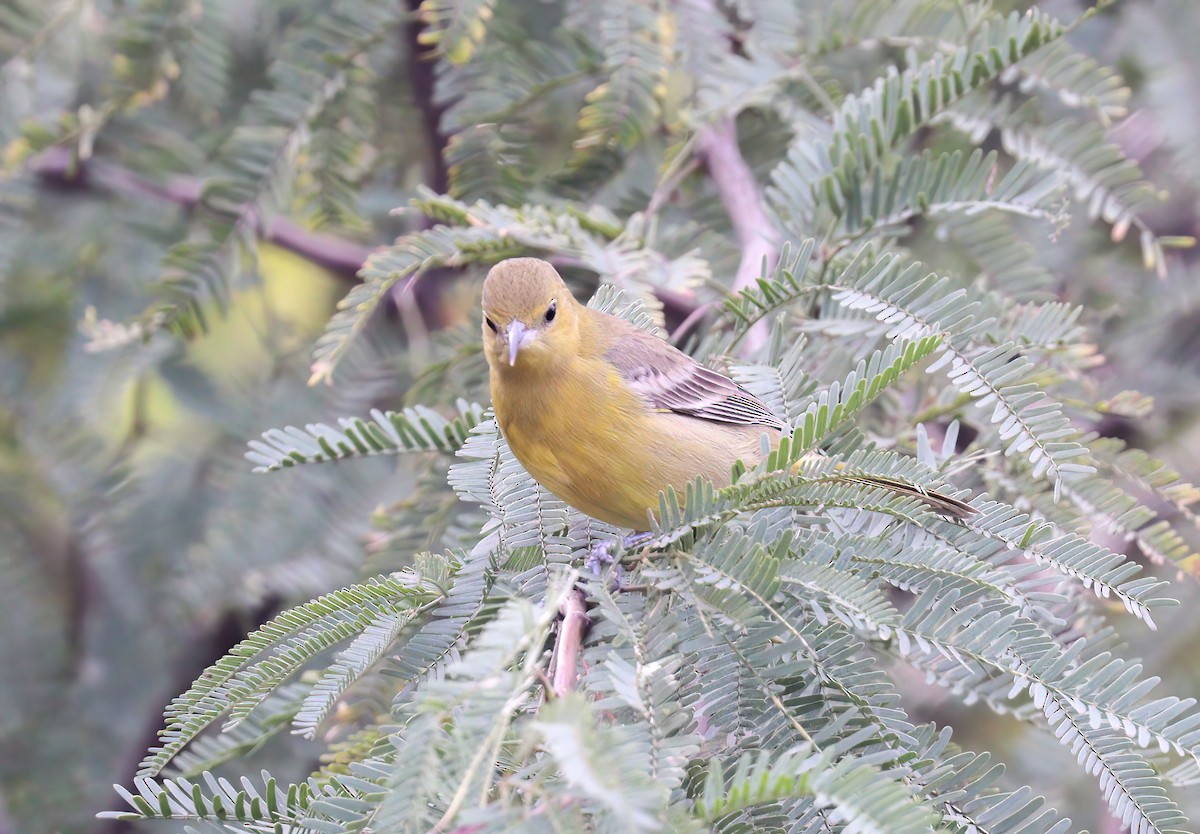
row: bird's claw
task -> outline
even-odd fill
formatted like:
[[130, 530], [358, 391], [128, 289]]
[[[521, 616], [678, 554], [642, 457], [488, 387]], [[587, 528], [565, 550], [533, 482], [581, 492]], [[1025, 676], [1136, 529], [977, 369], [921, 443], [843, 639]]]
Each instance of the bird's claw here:
[[613, 565], [613, 572], [608, 585], [610, 592], [615, 593], [621, 589], [623, 577], [623, 567], [613, 554], [613, 545], [620, 545], [618, 540], [607, 540], [593, 545], [590, 549], [585, 565], [595, 577], [601, 577], [605, 565]]
[[609, 539], [598, 542], [592, 545], [585, 563], [586, 567], [594, 576], [600, 576], [604, 565], [611, 565], [615, 563], [618, 580], [618, 585], [622, 569], [617, 557], [624, 550], [636, 547], [649, 541], [653, 535], [649, 533], [638, 533], [623, 539]]
[[589, 550], [589, 554], [585, 562], [587, 569], [595, 576], [600, 576], [602, 572], [602, 566], [614, 563], [613, 545], [617, 544], [617, 540], [604, 540], [594, 543]]

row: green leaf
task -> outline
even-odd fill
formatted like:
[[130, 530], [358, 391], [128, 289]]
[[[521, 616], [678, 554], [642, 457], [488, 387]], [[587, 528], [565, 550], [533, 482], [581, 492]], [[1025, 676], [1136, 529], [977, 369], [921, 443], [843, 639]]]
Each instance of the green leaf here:
[[448, 419], [429, 408], [418, 406], [399, 412], [373, 410], [371, 423], [355, 418], [339, 419], [340, 431], [322, 423], [308, 425], [302, 430], [292, 427], [264, 432], [262, 441], [251, 441], [246, 458], [256, 464], [254, 471], [260, 473], [276, 471], [302, 464], [341, 460], [354, 457], [411, 452], [431, 452], [454, 453], [464, 444], [471, 431], [482, 419], [483, 407], [458, 400], [458, 417]]

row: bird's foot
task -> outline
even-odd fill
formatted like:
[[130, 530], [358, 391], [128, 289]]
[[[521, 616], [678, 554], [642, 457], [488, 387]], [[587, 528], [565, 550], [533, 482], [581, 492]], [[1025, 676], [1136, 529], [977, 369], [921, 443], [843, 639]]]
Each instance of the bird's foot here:
[[605, 540], [594, 543], [591, 547], [585, 563], [586, 568], [595, 576], [600, 576], [603, 566], [614, 562], [613, 547], [617, 542], [616, 540]]
[[[623, 539], [609, 539], [598, 542], [591, 547], [585, 565], [596, 577], [601, 574], [603, 565], [613, 564], [616, 560], [616, 555], [625, 550], [645, 544], [653, 538], [653, 534], [646, 532], [634, 534]], [[620, 565], [618, 561], [616, 569], [620, 570]]]

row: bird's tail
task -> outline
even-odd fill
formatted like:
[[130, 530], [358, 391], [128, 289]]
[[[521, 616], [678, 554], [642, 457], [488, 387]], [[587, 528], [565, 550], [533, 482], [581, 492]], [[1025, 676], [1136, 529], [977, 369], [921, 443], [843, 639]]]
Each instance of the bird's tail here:
[[[916, 484], [897, 478], [871, 474], [856, 474], [847, 477], [848, 480], [880, 488], [902, 495], [912, 497], [920, 501], [936, 512], [950, 518], [966, 519], [978, 512], [976, 508], [959, 499], [938, 491], [926, 489]], [[802, 458], [797, 464], [797, 468], [805, 464], [825, 457], [817, 453], [810, 453]], [[840, 473], [845, 470], [845, 465], [839, 462], [833, 468]]]
[[899, 494], [913, 497], [919, 500], [936, 512], [951, 518], [965, 519], [978, 512], [975, 508], [965, 502], [941, 492], [924, 489], [915, 484], [898, 479], [872, 475], [863, 475], [852, 478], [859, 482], [880, 487]]

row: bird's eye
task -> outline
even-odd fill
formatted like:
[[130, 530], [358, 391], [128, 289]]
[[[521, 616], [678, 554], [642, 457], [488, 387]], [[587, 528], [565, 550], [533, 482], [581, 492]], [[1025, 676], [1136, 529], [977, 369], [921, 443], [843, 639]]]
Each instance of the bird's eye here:
[[485, 317], [486, 325], [494, 332], [498, 332], [498, 328], [494, 321], [489, 317]]
[[553, 321], [556, 315], [556, 300], [552, 300], [544, 316], [546, 322], [548, 323]]

